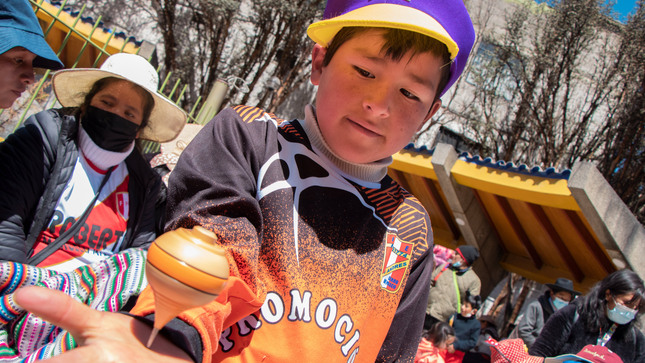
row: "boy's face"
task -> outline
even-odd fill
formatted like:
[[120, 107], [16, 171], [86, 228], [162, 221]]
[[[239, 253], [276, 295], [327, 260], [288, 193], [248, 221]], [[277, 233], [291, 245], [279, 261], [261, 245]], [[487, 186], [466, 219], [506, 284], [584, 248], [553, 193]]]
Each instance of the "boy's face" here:
[[443, 65], [441, 59], [428, 52], [411, 56], [410, 52], [397, 61], [392, 60], [381, 52], [384, 41], [381, 30], [374, 29], [357, 35], [340, 46], [327, 66], [322, 66], [326, 48], [315, 44], [313, 55], [311, 82], [318, 87], [316, 102], [316, 113], [320, 129], [325, 140], [334, 153], [345, 160], [356, 163], [368, 163], [391, 156], [410, 142], [412, 137], [439, 108], [441, 103], [435, 96], [441, 73], [439, 68]]
[[470, 316], [470, 314], [475, 314], [476, 312], [476, 311], [470, 303], [466, 302], [463, 302], [461, 306], [461, 315], [465, 317]]

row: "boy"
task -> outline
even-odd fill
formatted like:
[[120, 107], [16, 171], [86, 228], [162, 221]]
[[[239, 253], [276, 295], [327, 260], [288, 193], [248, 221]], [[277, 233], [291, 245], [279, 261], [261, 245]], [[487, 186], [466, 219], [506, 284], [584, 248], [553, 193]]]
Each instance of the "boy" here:
[[45, 40], [40, 25], [28, 0], [5, 0], [0, 2], [0, 109], [10, 107], [28, 85], [34, 82], [34, 74], [33, 67], [38, 67], [55, 70], [63, 68], [62, 64]]
[[[408, 143], [412, 136], [441, 107], [439, 98], [460, 76], [475, 38], [472, 25], [461, 0], [422, 1], [418, 0], [329, 0], [324, 20], [313, 24], [307, 33], [317, 42], [312, 53], [312, 83], [318, 86], [316, 106], [307, 106], [305, 120], [286, 122], [253, 107], [238, 107], [221, 111], [196, 137], [184, 151], [169, 181], [168, 228], [203, 226], [217, 233], [219, 243], [228, 250], [231, 274], [228, 287], [214, 303], [186, 312], [170, 323], [174, 338], [195, 360], [301, 361], [412, 361], [418, 345], [432, 269], [432, 233], [427, 213], [416, 199], [385, 175], [392, 155]], [[150, 292], [140, 299], [134, 311], [141, 316], [155, 312]], [[76, 329], [86, 336], [105, 335], [96, 325]], [[18, 294], [20, 304], [28, 303], [27, 295], [41, 292]], [[80, 342], [100, 345], [108, 343], [92, 338]]]
[[479, 337], [481, 328], [481, 324], [475, 316], [481, 305], [481, 297], [478, 295], [471, 295], [467, 292], [462, 301], [460, 312], [455, 314], [450, 317], [449, 322], [455, 331], [455, 341], [452, 346], [448, 348], [448, 354], [446, 358], [446, 362], [461, 362], [466, 352], [475, 347]]

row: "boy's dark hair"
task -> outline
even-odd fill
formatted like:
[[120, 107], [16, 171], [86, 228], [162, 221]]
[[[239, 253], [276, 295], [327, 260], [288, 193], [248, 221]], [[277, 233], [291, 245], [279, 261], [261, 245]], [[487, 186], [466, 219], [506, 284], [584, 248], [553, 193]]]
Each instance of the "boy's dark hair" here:
[[[382, 28], [384, 31], [385, 42], [382, 49], [388, 57], [396, 61], [400, 60], [408, 51], [412, 50], [413, 55], [428, 52], [442, 59], [441, 77], [437, 88], [435, 101], [443, 91], [450, 77], [450, 54], [446, 45], [435, 39], [419, 33], [400, 29], [388, 28]], [[329, 44], [327, 51], [323, 60], [323, 66], [327, 66], [330, 62], [333, 56], [340, 46], [351, 39], [369, 30], [377, 28], [365, 27], [343, 27], [335, 36]]]
[[453, 327], [447, 322], [437, 322], [432, 325], [429, 330], [424, 333], [423, 337], [429, 341], [436, 346], [446, 341], [450, 337], [455, 336], [455, 332]]
[[481, 306], [481, 297], [478, 295], [472, 295], [467, 290], [465, 298], [463, 299], [462, 303], [469, 303], [473, 309], [477, 309], [478, 310]]

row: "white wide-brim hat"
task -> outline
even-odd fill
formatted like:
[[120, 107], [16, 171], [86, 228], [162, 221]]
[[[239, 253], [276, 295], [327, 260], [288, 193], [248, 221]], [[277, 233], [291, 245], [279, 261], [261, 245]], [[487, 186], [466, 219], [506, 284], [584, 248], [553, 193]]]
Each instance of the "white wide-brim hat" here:
[[95, 82], [106, 77], [113, 77], [126, 80], [142, 87], [152, 95], [155, 103], [149, 118], [147, 126], [141, 130], [140, 138], [162, 143], [172, 140], [178, 136], [186, 123], [187, 119], [186, 113], [174, 103], [158, 92], [159, 77], [154, 67], [144, 58], [138, 55], [125, 53], [119, 53], [110, 56], [99, 68], [87, 68], [67, 69], [56, 72], [53, 76], [52, 83], [55, 94], [59, 102], [65, 107], [77, 107], [83, 104], [86, 95], [91, 89]]

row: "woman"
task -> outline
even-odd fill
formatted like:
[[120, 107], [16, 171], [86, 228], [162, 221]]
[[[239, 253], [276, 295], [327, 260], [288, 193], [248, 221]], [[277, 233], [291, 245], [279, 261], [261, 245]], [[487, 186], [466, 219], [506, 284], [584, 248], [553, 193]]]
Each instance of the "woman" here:
[[0, 145], [0, 259], [36, 265], [62, 272], [95, 262], [131, 247], [147, 247], [155, 238], [155, 227], [159, 214], [155, 212], [161, 181], [135, 147], [136, 137], [165, 143], [178, 135], [186, 121], [186, 113], [157, 92], [158, 76], [153, 66], [140, 56], [122, 53], [110, 56], [99, 69], [71, 69], [57, 72], [51, 81], [59, 102], [66, 108], [43, 111], [29, 118], [24, 125]]
[[551, 357], [569, 353], [577, 353], [588, 344], [604, 346], [617, 354], [626, 363], [645, 362], [645, 337], [636, 326], [637, 317], [642, 314], [645, 303], [645, 288], [642, 280], [637, 274], [630, 270], [625, 269], [614, 272], [595, 285], [585, 297], [577, 299], [571, 304], [554, 313], [546, 323], [540, 335], [528, 352], [532, 355], [546, 357]]

